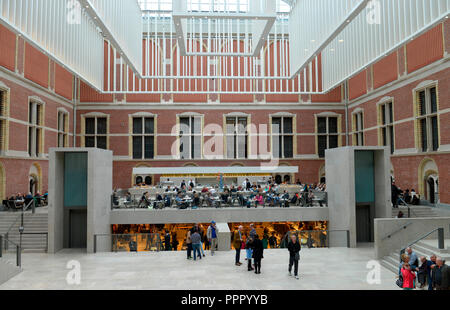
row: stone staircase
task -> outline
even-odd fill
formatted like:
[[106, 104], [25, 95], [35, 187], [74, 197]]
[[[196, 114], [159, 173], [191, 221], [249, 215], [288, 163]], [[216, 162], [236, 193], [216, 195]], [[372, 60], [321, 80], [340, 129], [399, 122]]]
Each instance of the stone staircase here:
[[[439, 217], [438, 213], [436, 212], [435, 208], [428, 206], [410, 206], [410, 217], [413, 218], [426, 218]], [[409, 217], [408, 216], [408, 208], [405, 206], [399, 206], [399, 208], [392, 208], [392, 217], [395, 218], [398, 214], [399, 210], [403, 212], [405, 218]]]
[[[433, 253], [441, 257], [448, 262], [450, 262], [450, 251], [449, 244], [450, 240], [446, 240], [445, 244], [447, 248], [443, 250], [437, 248], [438, 240], [422, 240], [412, 246], [413, 251], [416, 252], [418, 257], [423, 256], [427, 257], [428, 260]], [[387, 256], [383, 257], [380, 261], [381, 265], [393, 272], [397, 275], [400, 262], [400, 249], [394, 252]]]
[[[9, 232], [8, 239], [14, 243], [19, 244], [20, 238], [19, 228], [21, 223], [20, 216], [21, 212], [0, 212], [0, 235], [5, 235], [9, 228], [13, 225]], [[24, 233], [48, 233], [48, 213], [39, 213], [33, 214], [28, 210], [24, 215]], [[45, 252], [47, 248], [47, 235], [43, 234], [24, 234], [22, 237], [22, 252]], [[8, 251], [15, 251], [12, 244], [8, 243]]]

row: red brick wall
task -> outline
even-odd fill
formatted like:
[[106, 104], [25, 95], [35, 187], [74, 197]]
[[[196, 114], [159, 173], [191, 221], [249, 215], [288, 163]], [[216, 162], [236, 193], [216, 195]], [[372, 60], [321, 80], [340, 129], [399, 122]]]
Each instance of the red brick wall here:
[[113, 102], [113, 95], [107, 94], [108, 95], [102, 94], [101, 94], [97, 92], [89, 86], [83, 82], [81, 82], [80, 85], [80, 102]]
[[55, 63], [55, 92], [60, 95], [70, 100], [72, 99], [73, 76], [70, 72], [63, 68], [59, 65]]
[[0, 65], [14, 72], [15, 68], [16, 43], [16, 35], [12, 32], [7, 29], [7, 28], [0, 24], [0, 40], [1, 44], [0, 53]]
[[332, 90], [326, 94], [322, 95], [312, 95], [311, 98], [311, 102], [326, 102], [335, 103], [342, 102], [342, 90], [340, 86]]
[[444, 49], [443, 42], [443, 27], [441, 23], [431, 30], [412, 41], [406, 45], [407, 53], [407, 64], [408, 72], [410, 73], [419, 69], [433, 62], [443, 58], [443, 53]]
[[374, 89], [378, 88], [397, 79], [398, 75], [397, 51], [389, 55], [373, 65], [373, 77]]
[[26, 42], [25, 51], [25, 77], [30, 80], [42, 86], [47, 88], [49, 84], [49, 58], [32, 46]]
[[29, 192], [29, 174], [30, 170], [35, 163], [39, 164], [41, 168], [42, 173], [41, 188], [44, 193], [47, 189], [48, 180], [48, 161], [44, 160], [36, 160], [16, 159], [12, 159], [0, 158], [0, 161], [5, 169], [6, 183], [5, 193], [6, 197], [14, 195], [17, 193], [25, 193], [25, 194]]
[[367, 93], [367, 85], [366, 70], [363, 70], [363, 71], [354, 77], [349, 80], [349, 99], [352, 100], [357, 98]]

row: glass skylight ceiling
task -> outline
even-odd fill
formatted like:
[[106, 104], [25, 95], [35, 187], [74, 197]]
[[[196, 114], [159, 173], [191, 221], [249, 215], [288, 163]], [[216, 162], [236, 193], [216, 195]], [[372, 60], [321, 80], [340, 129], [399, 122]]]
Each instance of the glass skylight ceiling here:
[[[202, 12], [202, 11], [209, 12], [212, 6], [215, 10], [219, 11], [240, 12], [248, 12], [249, 8], [249, 0], [196, 0], [191, 2], [191, 7], [188, 9], [197, 11]], [[143, 11], [153, 11], [168, 12], [172, 11], [172, 0], [138, 0], [138, 1]], [[281, 0], [277, 0], [277, 12], [282, 13], [290, 13], [290, 6], [285, 2]]]

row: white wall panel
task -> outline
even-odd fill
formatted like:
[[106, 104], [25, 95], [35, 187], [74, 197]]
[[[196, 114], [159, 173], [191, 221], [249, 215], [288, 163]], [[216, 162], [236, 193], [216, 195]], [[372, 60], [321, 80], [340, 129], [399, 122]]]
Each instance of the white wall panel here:
[[21, 35], [32, 44], [45, 53], [89, 84], [99, 90], [103, 89], [103, 47], [104, 41], [96, 26], [83, 9], [79, 6], [77, 1], [67, 0], [0, 0], [0, 18], [2, 23]]
[[371, 64], [385, 56], [400, 46], [438, 23], [450, 14], [450, 0], [379, 0], [368, 6], [335, 38], [329, 43], [322, 53], [323, 78], [324, 90], [328, 90], [333, 88]]

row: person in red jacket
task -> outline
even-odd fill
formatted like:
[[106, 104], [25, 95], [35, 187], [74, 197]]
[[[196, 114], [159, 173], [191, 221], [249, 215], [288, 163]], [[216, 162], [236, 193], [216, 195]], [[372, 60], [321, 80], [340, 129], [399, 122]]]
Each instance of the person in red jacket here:
[[416, 273], [411, 270], [411, 265], [410, 267], [409, 263], [405, 263], [403, 266], [401, 271], [403, 279], [403, 289], [407, 290], [411, 290], [414, 289], [414, 281], [416, 277]]

